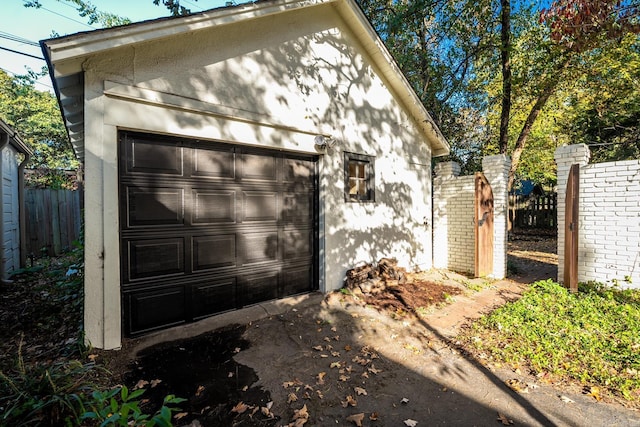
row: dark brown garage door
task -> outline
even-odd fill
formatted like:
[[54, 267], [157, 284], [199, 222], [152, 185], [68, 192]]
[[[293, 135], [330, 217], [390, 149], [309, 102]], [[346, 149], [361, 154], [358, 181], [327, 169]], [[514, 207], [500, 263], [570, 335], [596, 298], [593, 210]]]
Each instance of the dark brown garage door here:
[[315, 290], [318, 286], [317, 257], [317, 157], [217, 143], [128, 132], [119, 134], [120, 163], [120, 221], [122, 265], [122, 289], [125, 333], [132, 335], [199, 319], [221, 312], [264, 301]]

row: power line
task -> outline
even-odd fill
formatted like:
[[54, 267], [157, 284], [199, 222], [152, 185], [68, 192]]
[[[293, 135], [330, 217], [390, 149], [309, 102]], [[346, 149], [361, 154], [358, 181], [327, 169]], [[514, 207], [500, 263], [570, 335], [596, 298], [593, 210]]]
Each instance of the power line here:
[[23, 52], [0, 46], [0, 50], [4, 50], [13, 53], [18, 54], [36, 59], [43, 60], [44, 60], [44, 58], [30, 54]]
[[[96, 27], [94, 27], [86, 23], [69, 17], [63, 14], [56, 12], [45, 7], [40, 5], [40, 6], [36, 8], [39, 9], [44, 10], [53, 14], [71, 21], [87, 27], [92, 29], [96, 29]], [[64, 4], [66, 3], [61, 3]]]
[[37, 42], [26, 39], [12, 34], [7, 32], [1, 31], [0, 32], [0, 38], [2, 38], [16, 42], [33, 46], [40, 46]]

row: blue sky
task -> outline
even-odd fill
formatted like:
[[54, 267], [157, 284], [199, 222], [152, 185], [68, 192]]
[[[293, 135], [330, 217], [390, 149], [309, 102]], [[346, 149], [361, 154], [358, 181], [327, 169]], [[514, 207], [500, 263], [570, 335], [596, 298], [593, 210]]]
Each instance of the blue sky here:
[[[37, 43], [41, 39], [50, 38], [54, 32], [63, 35], [100, 28], [96, 24], [89, 26], [86, 19], [79, 16], [74, 7], [63, 1], [53, 0], [40, 0], [43, 7], [39, 9], [23, 7], [24, 0], [2, 0], [0, 7], [2, 19], [0, 21], [0, 47], [39, 57], [43, 57], [39, 46], [35, 46], [21, 40]], [[155, 6], [152, 0], [90, 0], [101, 11], [114, 13], [129, 18], [134, 22], [161, 17], [168, 16], [168, 10], [162, 6]], [[0, 49], [0, 68], [11, 74], [26, 74], [26, 67], [39, 71], [46, 62], [34, 58]], [[182, 0], [183, 5], [195, 12], [223, 6], [226, 0]], [[38, 81], [36, 88], [40, 90], [52, 90], [50, 79], [46, 76]]]

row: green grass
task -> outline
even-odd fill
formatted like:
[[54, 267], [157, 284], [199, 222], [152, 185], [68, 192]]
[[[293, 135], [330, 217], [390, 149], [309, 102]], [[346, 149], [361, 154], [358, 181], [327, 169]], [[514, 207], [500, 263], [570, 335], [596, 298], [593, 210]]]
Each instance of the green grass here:
[[503, 306], [473, 325], [462, 338], [479, 352], [489, 354], [494, 361], [509, 363], [529, 367], [533, 374], [547, 376], [554, 381], [578, 382], [586, 386], [598, 386], [630, 401], [640, 402], [640, 290], [620, 290], [594, 283], [582, 284], [578, 293], [572, 294], [560, 285], [549, 280], [534, 283], [520, 300]]

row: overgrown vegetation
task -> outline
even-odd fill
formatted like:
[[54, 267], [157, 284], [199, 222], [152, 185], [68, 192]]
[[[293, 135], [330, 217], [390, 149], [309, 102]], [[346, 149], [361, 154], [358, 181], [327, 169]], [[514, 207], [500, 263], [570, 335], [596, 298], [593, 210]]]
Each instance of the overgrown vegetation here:
[[[640, 291], [607, 286], [595, 283], [581, 284], [578, 293], [573, 294], [557, 283], [548, 280], [534, 283], [521, 299], [501, 307], [472, 326], [461, 338], [475, 351], [495, 363], [506, 363], [529, 368], [532, 374], [543, 380], [555, 383], [578, 383], [590, 390], [604, 390], [613, 395], [636, 403], [640, 403]], [[589, 393], [599, 400], [600, 394]]]
[[82, 293], [84, 273], [82, 244], [78, 244], [68, 256], [60, 259], [43, 259], [36, 265], [18, 272], [13, 283], [0, 285], [0, 321], [4, 325], [0, 332], [0, 426], [94, 426], [128, 426], [170, 426], [172, 417], [182, 399], [170, 395], [166, 397], [162, 408], [152, 415], [145, 414], [140, 408], [142, 389], [130, 391], [125, 387], [112, 385], [106, 370], [92, 361], [82, 335]]

